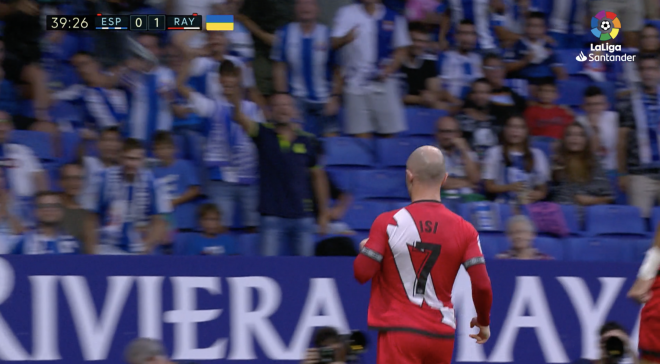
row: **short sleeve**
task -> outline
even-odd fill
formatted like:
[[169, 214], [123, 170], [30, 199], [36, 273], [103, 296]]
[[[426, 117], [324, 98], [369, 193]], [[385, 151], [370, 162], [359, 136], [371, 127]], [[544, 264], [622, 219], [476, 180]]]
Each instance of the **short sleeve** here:
[[272, 61], [277, 62], [285, 62], [286, 57], [285, 56], [285, 47], [284, 45], [286, 33], [286, 26], [277, 30], [275, 34], [275, 37], [273, 45], [271, 49], [271, 53], [270, 57]]
[[350, 6], [340, 8], [335, 15], [333, 22], [331, 36], [337, 38], [345, 36], [352, 28], [352, 24], [349, 22], [350, 18]]
[[392, 213], [383, 213], [376, 218], [371, 227], [368, 240], [365, 246], [360, 253], [373, 259], [380, 263], [384, 256], [388, 246], [389, 236], [387, 232], [387, 228], [392, 218]]
[[482, 179], [487, 180], [497, 180], [498, 172], [500, 167], [501, 161], [501, 148], [496, 146], [490, 148], [486, 151], [483, 164], [483, 168]]
[[395, 19], [395, 27], [393, 39], [393, 48], [399, 48], [411, 46], [412, 42], [408, 30], [408, 25], [406, 19], [398, 15]]
[[171, 198], [167, 192], [167, 188], [164, 184], [158, 183], [152, 178], [150, 183], [151, 193], [150, 192], [151, 198], [151, 215], [157, 215], [166, 214], [172, 212]]
[[485, 259], [483, 255], [479, 236], [475, 228], [464, 220], [462, 222], [464, 231], [466, 236], [465, 247], [465, 251], [462, 259], [462, 263], [466, 270], [472, 266], [485, 263]]
[[538, 149], [533, 149], [534, 163], [534, 168], [537, 176], [536, 183], [538, 185], [542, 185], [547, 183], [550, 179], [550, 168], [548, 160], [544, 153]]

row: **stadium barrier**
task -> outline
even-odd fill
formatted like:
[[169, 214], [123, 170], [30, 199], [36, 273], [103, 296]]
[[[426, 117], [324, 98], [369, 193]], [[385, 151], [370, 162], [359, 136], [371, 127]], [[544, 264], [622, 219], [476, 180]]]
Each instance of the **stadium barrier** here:
[[[173, 358], [180, 363], [225, 360], [258, 363], [299, 359], [307, 346], [315, 326], [331, 325], [343, 329], [366, 329], [369, 288], [354, 282], [351, 258], [325, 258], [309, 259], [290, 257], [272, 258], [216, 257], [4, 256], [0, 258], [0, 361], [47, 361], [121, 363], [125, 345], [137, 335], [163, 339]], [[597, 353], [597, 332], [600, 325], [610, 319], [619, 321], [633, 332], [638, 332], [639, 307], [624, 297], [632, 283], [637, 269], [635, 264], [491, 261], [487, 264], [494, 288], [492, 319], [493, 338], [484, 346], [478, 346], [469, 339], [467, 326], [473, 314], [469, 278], [464, 271], [460, 274], [453, 292], [459, 328], [454, 355], [455, 362], [568, 363], [580, 357], [595, 357]], [[372, 348], [365, 355], [365, 363], [375, 363], [374, 337], [371, 333]], [[632, 341], [635, 346], [637, 335], [632, 334]]]

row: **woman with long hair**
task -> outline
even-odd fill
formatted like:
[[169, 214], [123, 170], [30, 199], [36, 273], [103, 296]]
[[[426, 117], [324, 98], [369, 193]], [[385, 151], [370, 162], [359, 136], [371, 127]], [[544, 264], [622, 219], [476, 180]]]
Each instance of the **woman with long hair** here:
[[484, 160], [483, 175], [486, 192], [496, 195], [497, 202], [516, 202], [520, 204], [528, 204], [543, 200], [547, 194], [547, 184], [550, 174], [547, 158], [541, 150], [530, 147], [530, 143], [527, 124], [521, 116], [515, 115], [508, 118], [504, 127], [501, 139], [501, 145], [490, 148], [487, 152]]
[[553, 180], [556, 184], [552, 200], [559, 203], [573, 204], [584, 206], [613, 203], [614, 198], [613, 190], [600, 163], [593, 151], [592, 142], [582, 124], [576, 122], [570, 125], [565, 129], [563, 138], [560, 142], [558, 150], [553, 162]]

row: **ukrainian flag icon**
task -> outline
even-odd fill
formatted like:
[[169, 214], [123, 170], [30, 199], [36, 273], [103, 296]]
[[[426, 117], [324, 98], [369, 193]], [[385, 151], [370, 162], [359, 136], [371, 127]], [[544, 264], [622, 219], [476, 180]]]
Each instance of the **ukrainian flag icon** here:
[[234, 19], [233, 15], [206, 15], [206, 31], [234, 31]]

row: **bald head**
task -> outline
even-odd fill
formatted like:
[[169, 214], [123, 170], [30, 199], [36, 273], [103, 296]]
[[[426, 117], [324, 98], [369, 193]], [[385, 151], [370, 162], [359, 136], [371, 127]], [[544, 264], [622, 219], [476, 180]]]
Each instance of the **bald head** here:
[[436, 184], [440, 185], [443, 181], [446, 175], [444, 157], [442, 153], [438, 148], [431, 146], [423, 146], [416, 149], [410, 156], [407, 161], [406, 168], [412, 175], [415, 180], [429, 185]]

